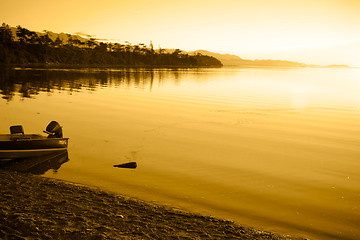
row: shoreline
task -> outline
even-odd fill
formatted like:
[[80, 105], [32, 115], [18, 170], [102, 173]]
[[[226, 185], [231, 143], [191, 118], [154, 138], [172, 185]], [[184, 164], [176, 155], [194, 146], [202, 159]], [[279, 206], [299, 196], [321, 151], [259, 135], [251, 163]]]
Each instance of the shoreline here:
[[1, 185], [0, 202], [0, 216], [2, 220], [0, 224], [0, 239], [225, 239], [303, 239], [259, 230], [239, 225], [231, 221], [219, 219], [209, 216], [205, 216], [169, 207], [162, 206], [125, 196], [101, 190], [97, 188], [50, 178], [0, 169], [0, 181]]
[[221, 68], [224, 66], [201, 65], [196, 66], [192, 65], [157, 65], [135, 64], [122, 64], [124, 65], [118, 64], [75, 64], [53, 63], [10, 63], [6, 64], [0, 63], [0, 67], [6, 68], [35, 69], [37, 68], [53, 70], [56, 69], [75, 69], [73, 70], [80, 69], [188, 69], [207, 68], [211, 69], [212, 68]]
[[215, 66], [201, 65], [197, 66], [185, 65], [119, 65], [103, 64], [105, 65], [97, 64], [62, 64], [50, 63], [46, 64], [40, 63], [10, 64], [6, 64], [0, 63], [0, 68], [17, 69], [36, 69], [59, 70], [67, 69], [76, 70], [101, 70], [138, 69], [196, 69], [203, 69], [201, 68], [210, 69], [273, 69], [307, 69], [311, 68], [324, 69], [340, 69], [338, 68], [347, 69], [360, 69], [360, 67], [342, 66], [309, 66], [311, 65], [303, 66], [267, 66], [245, 65], [229, 65]]

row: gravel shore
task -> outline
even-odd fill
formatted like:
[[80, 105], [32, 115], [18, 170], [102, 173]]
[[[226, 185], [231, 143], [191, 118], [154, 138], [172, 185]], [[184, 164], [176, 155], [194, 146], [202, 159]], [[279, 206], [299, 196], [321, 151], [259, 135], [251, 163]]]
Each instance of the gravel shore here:
[[0, 170], [0, 181], [1, 185], [0, 192], [0, 239], [296, 239], [289, 236], [283, 236], [238, 225], [233, 222], [200, 215], [149, 203], [140, 200], [103, 191], [99, 189], [33, 175], [28, 173]]

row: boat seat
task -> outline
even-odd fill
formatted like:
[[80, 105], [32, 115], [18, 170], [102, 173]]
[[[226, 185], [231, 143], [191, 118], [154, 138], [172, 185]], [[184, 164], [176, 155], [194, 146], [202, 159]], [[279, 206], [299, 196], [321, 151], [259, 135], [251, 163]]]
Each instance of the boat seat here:
[[14, 140], [21, 138], [24, 138], [25, 137], [24, 132], [22, 125], [15, 125], [10, 127], [11, 139]]

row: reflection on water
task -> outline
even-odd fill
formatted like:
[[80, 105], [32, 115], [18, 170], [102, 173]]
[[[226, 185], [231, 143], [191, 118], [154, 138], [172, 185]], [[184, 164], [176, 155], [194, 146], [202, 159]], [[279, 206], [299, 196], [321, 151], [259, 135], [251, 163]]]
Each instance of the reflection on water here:
[[68, 154], [67, 150], [64, 151], [59, 153], [55, 153], [44, 156], [19, 159], [14, 160], [1, 163], [0, 168], [5, 170], [9, 170], [22, 172], [26, 172], [38, 175], [42, 175], [51, 169], [55, 174], [63, 164], [69, 161]]
[[[8, 70], [1, 73], [0, 132], [8, 132], [7, 126], [22, 124], [27, 132], [41, 132], [43, 126], [54, 118], [63, 124], [64, 136], [71, 138], [68, 148], [71, 155], [71, 162], [62, 166], [55, 175], [47, 173], [43, 175], [95, 186], [115, 192], [232, 220], [262, 229], [288, 234], [321, 239], [359, 239], [360, 204], [360, 147], [360, 70], [354, 69], [156, 69], [56, 70], [26, 69]], [[137, 169], [119, 169], [113, 165], [136, 161]]]
[[[147, 89], [151, 91], [153, 84], [160, 84], [164, 78], [167, 82], [172, 81], [176, 84], [179, 80], [181, 69], [134, 69], [100, 70], [92, 69], [82, 70], [52, 69], [54, 70], [34, 69], [11, 69], [2, 67], [0, 70], [0, 93], [3, 99], [11, 101], [16, 93], [19, 93], [22, 98], [30, 98], [37, 95], [41, 92], [46, 92], [50, 94], [56, 91], [68, 91], [69, 93], [82, 91], [85, 90], [94, 91], [99, 88], [124, 86], [128, 87], [133, 86], [139, 89]], [[193, 71], [199, 71], [194, 68]]]

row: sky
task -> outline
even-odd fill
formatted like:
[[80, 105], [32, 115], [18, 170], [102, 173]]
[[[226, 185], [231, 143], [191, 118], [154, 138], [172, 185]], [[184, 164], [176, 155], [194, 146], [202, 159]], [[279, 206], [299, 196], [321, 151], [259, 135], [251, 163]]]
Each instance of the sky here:
[[334, 64], [346, 64], [352, 66], [360, 66], [360, 0], [183, 0], [179, 1], [171, 0], [103, 0], [99, 1], [85, 0], [64, 0], [60, 1], [48, 0], [0, 0], [0, 23], [4, 22], [14, 27], [19, 25], [34, 31], [40, 31], [47, 30], [58, 33], [81, 33], [90, 35], [98, 39], [105, 39], [122, 43], [129, 42], [133, 44], [144, 43], [148, 45], [152, 42], [155, 48], [177, 48], [188, 51], [202, 49], [220, 53], [234, 54], [246, 59], [276, 59], [323, 65]]

